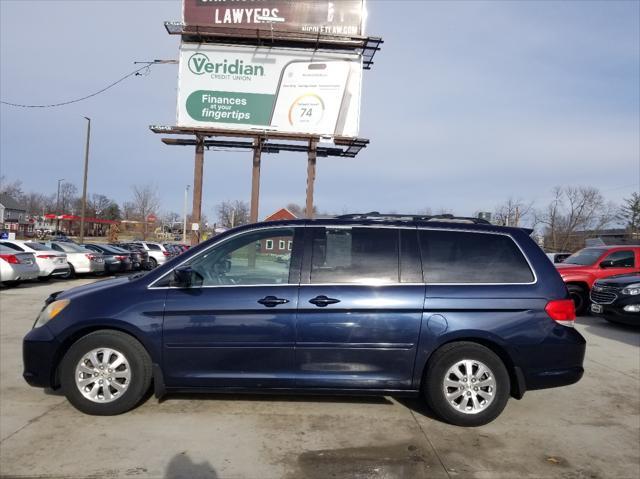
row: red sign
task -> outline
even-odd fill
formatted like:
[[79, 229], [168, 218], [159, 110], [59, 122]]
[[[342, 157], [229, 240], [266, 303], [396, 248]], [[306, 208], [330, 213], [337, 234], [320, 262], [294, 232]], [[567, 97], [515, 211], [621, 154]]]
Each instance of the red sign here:
[[240, 2], [236, 0], [183, 0], [183, 20], [186, 25], [245, 29], [250, 30], [271, 30], [304, 33], [351, 36], [363, 35], [364, 0], [257, 0]]
[[147, 217], [147, 222], [152, 223], [154, 223], [158, 220], [157, 219], [156, 215], [152, 214], [149, 214]]

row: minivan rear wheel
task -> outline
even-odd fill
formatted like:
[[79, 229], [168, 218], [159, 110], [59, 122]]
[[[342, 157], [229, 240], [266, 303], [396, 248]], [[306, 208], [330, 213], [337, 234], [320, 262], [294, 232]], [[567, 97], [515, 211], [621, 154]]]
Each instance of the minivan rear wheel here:
[[122, 332], [109, 330], [101, 330], [89, 334], [76, 341], [67, 352], [61, 362], [59, 372], [62, 389], [69, 402], [80, 411], [94, 415], [115, 415], [123, 413], [138, 405], [149, 389], [152, 375], [151, 360], [144, 347], [134, 338]]
[[485, 425], [498, 417], [506, 405], [510, 392], [510, 382], [509, 375], [501, 359], [487, 347], [471, 342], [459, 342], [446, 345], [435, 352], [428, 364], [423, 387], [425, 398], [430, 408], [443, 420], [454, 425], [469, 427]]

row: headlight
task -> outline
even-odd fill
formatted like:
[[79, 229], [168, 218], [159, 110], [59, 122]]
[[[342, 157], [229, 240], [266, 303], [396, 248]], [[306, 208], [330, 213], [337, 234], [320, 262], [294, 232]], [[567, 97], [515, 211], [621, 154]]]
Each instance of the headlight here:
[[34, 327], [35, 328], [42, 326], [55, 317], [71, 302], [67, 299], [54, 301], [45, 307], [42, 311], [35, 322]]
[[622, 289], [622, 294], [627, 295], [639, 295], [640, 293], [640, 283], [637, 283], [629, 285]]

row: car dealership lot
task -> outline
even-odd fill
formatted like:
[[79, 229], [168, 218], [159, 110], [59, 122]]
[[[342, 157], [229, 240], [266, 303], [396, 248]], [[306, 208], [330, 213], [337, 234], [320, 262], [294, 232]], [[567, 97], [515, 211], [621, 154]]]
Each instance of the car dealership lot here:
[[25, 284], [15, 289], [0, 289], [0, 475], [25, 477], [292, 478], [354, 477], [359, 478], [494, 477], [631, 478], [640, 476], [640, 330], [613, 325], [594, 317], [579, 318], [578, 327], [588, 341], [584, 378], [578, 384], [563, 388], [528, 392], [522, 401], [511, 400], [503, 414], [491, 424], [473, 430], [450, 426], [432, 419], [418, 400], [383, 398], [342, 398], [275, 396], [169, 396], [160, 403], [152, 397], [144, 405], [124, 415], [113, 417], [87, 417], [71, 407], [63, 396], [28, 387], [22, 379], [21, 339], [32, 325], [45, 297], [54, 291], [93, 281], [85, 279], [45, 284]]

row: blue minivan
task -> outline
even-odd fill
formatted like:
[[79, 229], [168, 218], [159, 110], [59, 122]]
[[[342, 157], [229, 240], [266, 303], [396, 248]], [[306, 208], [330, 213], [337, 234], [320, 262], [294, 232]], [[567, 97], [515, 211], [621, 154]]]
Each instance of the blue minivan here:
[[524, 229], [493, 226], [481, 220], [446, 216], [385, 215], [370, 213], [346, 215], [330, 219], [278, 221], [241, 226], [212, 238], [150, 272], [100, 281], [51, 295], [23, 343], [24, 377], [31, 386], [60, 388], [75, 407], [88, 414], [109, 415], [123, 413], [141, 403], [152, 384], [157, 398], [168, 392], [269, 392], [362, 395], [421, 396], [437, 416], [453, 425], [474, 426], [489, 423], [501, 413], [509, 397], [522, 398], [524, 391], [572, 384], [582, 378], [585, 340], [573, 327], [576, 312], [556, 268]]

